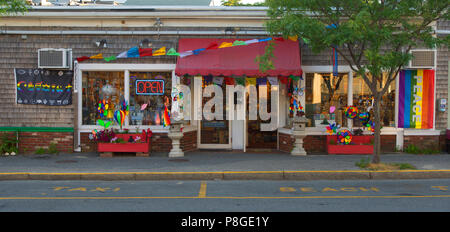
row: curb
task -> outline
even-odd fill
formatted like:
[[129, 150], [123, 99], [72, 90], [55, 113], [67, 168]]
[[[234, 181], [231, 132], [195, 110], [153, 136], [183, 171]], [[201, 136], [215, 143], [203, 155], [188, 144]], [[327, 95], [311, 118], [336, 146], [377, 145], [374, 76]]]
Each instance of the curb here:
[[384, 171], [344, 170], [342, 171], [229, 171], [195, 172], [127, 172], [93, 173], [33, 173], [29, 172], [11, 173], [0, 173], [0, 181], [3, 180], [106, 180], [110, 181], [141, 180], [358, 180], [397, 179], [427, 179], [450, 178], [450, 170], [416, 170]]

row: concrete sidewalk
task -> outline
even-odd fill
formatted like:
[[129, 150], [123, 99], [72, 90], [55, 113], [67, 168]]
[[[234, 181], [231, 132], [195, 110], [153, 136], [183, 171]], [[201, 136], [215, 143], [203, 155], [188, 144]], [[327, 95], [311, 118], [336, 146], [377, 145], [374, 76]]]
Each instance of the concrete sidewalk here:
[[418, 170], [390, 171], [375, 171], [361, 170], [355, 163], [371, 157], [370, 155], [312, 155], [296, 157], [286, 153], [253, 153], [210, 151], [187, 152], [183, 158], [169, 158], [166, 154], [154, 153], [147, 157], [139, 157], [123, 155], [110, 158], [102, 158], [96, 153], [81, 153], [50, 155], [28, 155], [0, 156], [0, 180], [254, 180], [312, 180], [325, 179], [330, 180], [353, 179], [409, 179], [432, 178], [450, 178], [450, 154], [429, 155], [395, 154], [381, 154], [381, 162], [386, 163], [407, 163], [415, 166]]

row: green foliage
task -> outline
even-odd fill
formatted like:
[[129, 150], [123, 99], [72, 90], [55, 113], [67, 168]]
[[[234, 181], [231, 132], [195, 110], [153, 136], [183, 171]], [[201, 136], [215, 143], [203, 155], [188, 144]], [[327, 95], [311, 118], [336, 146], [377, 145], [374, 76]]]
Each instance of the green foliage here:
[[25, 1], [27, 0], [0, 0], [0, 16], [3, 15], [15, 15], [19, 13], [23, 13], [28, 11], [29, 7], [27, 2]]
[[58, 144], [54, 143], [51, 143], [48, 147], [48, 149], [43, 148], [39, 148], [35, 150], [35, 154], [59, 154], [59, 152], [56, 146]]
[[257, 2], [252, 4], [248, 3], [247, 4], [243, 3], [242, 4], [242, 0], [222, 0], [221, 3], [222, 6], [264, 6], [266, 5], [264, 1], [265, 0], [261, 0], [261, 2]]
[[17, 147], [18, 140], [14, 137], [5, 133], [4, 133], [1, 138], [0, 143], [0, 154], [15, 152], [16, 153], [18, 152]]
[[59, 154], [59, 151], [58, 151], [55, 143], [51, 143], [49, 146], [48, 150], [46, 151], [50, 154]]
[[[433, 48], [444, 45], [449, 46], [450, 36], [435, 36], [431, 25], [438, 20], [443, 19], [450, 20], [450, 7], [449, 0], [384, 0], [380, 1], [342, 0], [267, 0], [266, 3], [269, 8], [267, 13], [270, 18], [266, 23], [266, 28], [272, 36], [282, 35], [285, 39], [289, 36], [297, 36], [303, 40], [312, 51], [317, 53], [335, 48], [340, 57], [344, 59], [356, 76], [360, 75], [374, 96], [375, 137], [380, 139], [380, 110], [377, 105], [386, 91], [399, 72], [412, 58], [409, 52], [412, 48], [419, 47]], [[380, 143], [375, 144], [374, 162], [379, 162]], [[266, 60], [259, 59], [258, 62], [263, 62], [262, 68], [270, 63], [271, 56], [265, 55]], [[383, 73], [387, 74], [383, 81]]]
[[421, 149], [416, 146], [417, 145], [411, 144], [404, 149], [404, 152], [412, 154], [436, 154], [441, 153], [437, 150], [431, 149]]
[[363, 169], [367, 168], [370, 163], [370, 159], [368, 158], [362, 158], [360, 161], [355, 163], [355, 166], [360, 167], [362, 169]]
[[35, 154], [40, 154], [38, 155], [42, 154], [46, 154], [47, 152], [47, 150], [43, 148], [38, 148], [37, 150], [36, 148]]
[[275, 44], [273, 41], [269, 41], [267, 46], [265, 48], [265, 52], [263, 55], [255, 57], [255, 62], [258, 63], [259, 67], [259, 70], [263, 73], [264, 73], [269, 70], [274, 69], [273, 60], [275, 58], [273, 54], [273, 49], [274, 51]]

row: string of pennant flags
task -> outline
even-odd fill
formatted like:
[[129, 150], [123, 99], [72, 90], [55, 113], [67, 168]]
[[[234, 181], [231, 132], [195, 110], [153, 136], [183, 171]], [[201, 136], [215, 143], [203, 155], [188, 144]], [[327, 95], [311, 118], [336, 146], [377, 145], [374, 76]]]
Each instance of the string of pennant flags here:
[[[285, 40], [281, 37], [275, 37], [273, 38], [270, 37], [262, 39], [240, 40], [236, 40], [233, 42], [223, 42], [219, 44], [215, 42], [210, 43], [209, 45], [203, 48], [185, 51], [178, 53], [173, 47], [166, 51], [166, 47], [162, 47], [154, 51], [152, 48], [141, 48], [137, 46], [133, 47], [126, 51], [122, 52], [116, 56], [114, 55], [107, 57], [103, 57], [103, 53], [91, 56], [84, 56], [78, 57], [75, 59], [79, 62], [91, 59], [102, 59], [108, 62], [115, 60], [119, 58], [136, 58], [152, 56], [160, 56], [164, 55], [171, 56], [177, 56], [181, 58], [193, 55], [198, 55], [202, 52], [206, 50], [217, 49], [221, 49], [231, 47], [240, 46], [244, 46], [256, 43], [264, 42], [272, 40], [282, 41]], [[288, 39], [293, 41], [297, 41], [298, 37], [296, 36], [289, 36]]]

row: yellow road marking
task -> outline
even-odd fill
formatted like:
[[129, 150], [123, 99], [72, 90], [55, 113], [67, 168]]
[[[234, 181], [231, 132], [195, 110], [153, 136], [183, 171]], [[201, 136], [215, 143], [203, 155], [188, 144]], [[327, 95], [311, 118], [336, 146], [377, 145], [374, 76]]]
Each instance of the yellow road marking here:
[[258, 174], [279, 173], [279, 174], [286, 173], [364, 173], [371, 172], [369, 173], [400, 172], [450, 172], [450, 170], [383, 170], [379, 171], [365, 170], [335, 170], [331, 171], [327, 170], [316, 170], [310, 171], [306, 170], [304, 171], [221, 171], [199, 172], [106, 172], [88, 173], [84, 172], [72, 173], [40, 173], [18, 172], [12, 172], [0, 173], [0, 175], [10, 175], [14, 174], [31, 175], [97, 175], [120, 174], [172, 174], [176, 175], [179, 174], [223, 174], [221, 173], [230, 174], [239, 174], [254, 173]]
[[206, 196], [206, 190], [207, 186], [206, 181], [202, 181], [201, 184], [198, 196], [200, 198], [205, 198]]
[[194, 197], [183, 196], [167, 197], [168, 196], [162, 197], [108, 197], [0, 197], [0, 200], [53, 200], [86, 199], [94, 199], [99, 200], [104, 199], [108, 200], [109, 199], [200, 199], [198, 198], [207, 199], [347, 199], [370, 198], [450, 198], [450, 195], [424, 195], [420, 196], [310, 196], [288, 197], [280, 197], [260, 196], [262, 197], [254, 196], [243, 197], [227, 196], [216, 196]]

